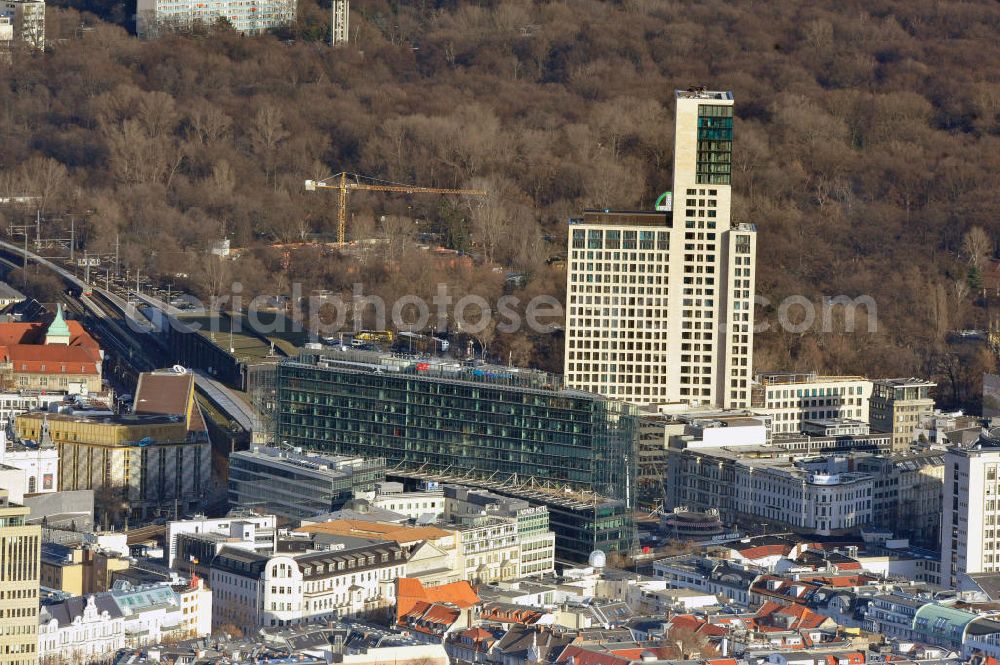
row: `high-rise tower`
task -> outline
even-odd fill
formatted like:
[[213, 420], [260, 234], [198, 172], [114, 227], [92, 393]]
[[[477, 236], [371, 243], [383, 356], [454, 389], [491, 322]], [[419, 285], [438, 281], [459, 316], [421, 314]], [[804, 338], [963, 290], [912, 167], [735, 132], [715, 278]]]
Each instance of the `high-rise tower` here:
[[676, 92], [673, 210], [646, 212], [590, 211], [570, 224], [565, 373], [568, 385], [640, 404], [683, 402], [730, 408], [749, 407], [752, 370], [754, 264], [756, 235], [754, 225], [733, 223], [730, 216], [733, 137], [733, 93], [694, 89]]
[[38, 625], [41, 530], [39, 525], [27, 525], [25, 521], [29, 513], [28, 508], [9, 502], [7, 489], [0, 489], [0, 627], [0, 665], [36, 665], [38, 661]]

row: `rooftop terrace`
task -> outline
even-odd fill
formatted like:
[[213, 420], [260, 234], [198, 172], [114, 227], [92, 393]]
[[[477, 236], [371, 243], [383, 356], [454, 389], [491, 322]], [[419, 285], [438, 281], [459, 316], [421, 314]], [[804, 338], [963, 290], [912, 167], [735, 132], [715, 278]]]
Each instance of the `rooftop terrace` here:
[[448, 358], [429, 357], [373, 351], [330, 349], [320, 351], [306, 352], [296, 358], [284, 362], [351, 372], [416, 376], [420, 378], [449, 380], [461, 382], [484, 383], [537, 390], [552, 391], [600, 400], [605, 399], [597, 394], [563, 388], [561, 376], [533, 369], [464, 362]]

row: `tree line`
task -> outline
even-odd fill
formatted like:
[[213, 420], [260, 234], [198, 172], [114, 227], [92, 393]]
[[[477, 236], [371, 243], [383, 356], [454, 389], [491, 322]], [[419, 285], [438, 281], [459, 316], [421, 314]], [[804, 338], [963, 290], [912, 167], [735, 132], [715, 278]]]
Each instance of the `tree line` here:
[[[0, 76], [0, 192], [32, 192], [45, 213], [77, 212], [84, 216], [81, 239], [91, 251], [108, 253], [119, 239], [124, 264], [204, 295], [238, 277], [248, 291], [272, 292], [298, 280], [311, 288], [344, 290], [357, 280], [388, 299], [399, 293], [431, 294], [440, 280], [491, 298], [511, 289], [504, 272], [524, 274], [517, 289], [563, 296], [566, 220], [588, 207], [648, 208], [671, 181], [673, 90], [698, 83], [735, 93], [734, 216], [759, 226], [757, 290], [775, 303], [792, 294], [809, 297], [869, 295], [879, 303], [876, 333], [770, 331], [757, 337], [757, 368], [942, 377], [949, 401], [974, 401], [980, 372], [996, 363], [984, 348], [949, 344], [949, 330], [987, 327], [1000, 201], [1000, 47], [995, 39], [1000, 17], [995, 4], [889, 0], [806, 3], [641, 0], [352, 2], [351, 44], [334, 50], [325, 45], [330, 3], [300, 0], [298, 24], [276, 34], [243, 38], [220, 24], [144, 43], [128, 33], [121, 5], [93, 0], [65, 0], [48, 10], [49, 47], [44, 54], [18, 50]], [[303, 191], [302, 181], [343, 170], [426, 186], [487, 188], [489, 200], [352, 193], [347, 237], [377, 239], [370, 252], [271, 247], [331, 235], [336, 227], [334, 196]], [[554, 368], [561, 367], [561, 344], [552, 335], [497, 335], [496, 353]], [[226, 236], [245, 252], [222, 268], [207, 249]], [[427, 261], [426, 246], [439, 244], [464, 252], [472, 262]], [[21, 222], [16, 210], [3, 209], [6, 224]]]

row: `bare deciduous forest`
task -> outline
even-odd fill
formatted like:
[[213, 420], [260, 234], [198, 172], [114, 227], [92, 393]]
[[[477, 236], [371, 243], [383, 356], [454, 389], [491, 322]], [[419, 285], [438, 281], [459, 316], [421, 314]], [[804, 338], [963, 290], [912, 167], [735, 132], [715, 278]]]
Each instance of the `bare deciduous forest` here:
[[[1000, 16], [996, 3], [883, 0], [809, 3], [635, 0], [393, 2], [354, 0], [350, 47], [333, 49], [323, 44], [329, 7], [301, 0], [298, 25], [282, 34], [244, 38], [221, 26], [146, 43], [121, 28], [130, 11], [117, 4], [63, 0], [72, 6], [48, 8], [48, 53], [14, 52], [12, 66], [0, 69], [0, 192], [39, 194], [44, 212], [87, 211], [81, 238], [91, 252], [108, 252], [120, 233], [125, 263], [208, 296], [239, 278], [246, 292], [277, 292], [294, 282], [347, 293], [356, 281], [388, 300], [406, 293], [431, 296], [438, 281], [492, 298], [506, 290], [505, 271], [525, 273], [517, 294], [563, 293], [566, 219], [589, 207], [649, 207], [671, 181], [673, 89], [701, 84], [735, 92], [734, 218], [759, 225], [757, 291], [775, 304], [788, 295], [871, 295], [878, 304], [878, 332], [821, 332], [759, 334], [755, 364], [760, 369], [814, 369], [825, 372], [939, 377], [944, 402], [974, 403], [981, 371], [996, 364], [986, 346], [948, 344], [949, 330], [987, 327], [996, 293], [994, 256], [1000, 216]], [[303, 192], [302, 181], [345, 170], [428, 187], [486, 187], [489, 199], [351, 194], [348, 238], [382, 238], [367, 251], [344, 253], [317, 247], [274, 249], [335, 231], [335, 195]], [[561, 341], [556, 335], [497, 335], [490, 349], [502, 358], [560, 368]], [[207, 249], [223, 236], [244, 250], [236, 260], [220, 262]], [[433, 256], [419, 245], [442, 245], [474, 256]], [[758, 315], [773, 321], [773, 306]], [[18, 213], [2, 210], [8, 224]]]

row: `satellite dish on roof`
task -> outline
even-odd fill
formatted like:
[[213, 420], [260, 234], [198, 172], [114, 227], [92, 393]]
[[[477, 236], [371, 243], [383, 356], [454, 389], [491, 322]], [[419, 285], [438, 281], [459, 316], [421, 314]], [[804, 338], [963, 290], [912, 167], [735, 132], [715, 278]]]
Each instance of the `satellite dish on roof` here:
[[186, 374], [187, 372], [186, 368], [182, 365], [177, 364], [172, 367], [172, 371], [178, 374]]
[[604, 568], [606, 565], [606, 554], [600, 550], [595, 550], [588, 556], [588, 563], [590, 567], [597, 568]]

